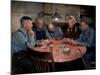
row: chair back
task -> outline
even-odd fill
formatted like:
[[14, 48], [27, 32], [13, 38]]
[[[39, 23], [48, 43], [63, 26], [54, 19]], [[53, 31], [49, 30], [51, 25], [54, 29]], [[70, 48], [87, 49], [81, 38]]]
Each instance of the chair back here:
[[37, 73], [46, 72], [54, 72], [55, 70], [53, 57], [51, 51], [50, 53], [46, 52], [38, 52], [34, 51], [33, 55], [31, 56], [33, 64], [34, 64], [36, 69]]

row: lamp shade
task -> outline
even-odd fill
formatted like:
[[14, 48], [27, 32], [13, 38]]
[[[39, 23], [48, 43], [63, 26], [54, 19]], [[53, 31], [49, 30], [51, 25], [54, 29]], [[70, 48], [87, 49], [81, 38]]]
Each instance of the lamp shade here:
[[59, 13], [55, 12], [56, 13], [52, 15], [51, 18], [54, 19], [62, 19], [61, 15]]

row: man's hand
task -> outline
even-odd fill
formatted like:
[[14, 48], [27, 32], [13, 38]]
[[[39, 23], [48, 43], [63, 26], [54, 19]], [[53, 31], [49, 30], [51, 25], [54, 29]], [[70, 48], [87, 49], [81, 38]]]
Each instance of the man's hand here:
[[78, 45], [79, 43], [77, 41], [73, 40], [71, 40], [71, 43], [74, 45]]
[[63, 42], [67, 43], [71, 43], [71, 39], [69, 38], [65, 38], [64, 37]]
[[35, 37], [35, 33], [31, 30], [28, 31], [32, 39], [33, 38]]
[[40, 44], [38, 45], [43, 46], [49, 44], [51, 42], [48, 40], [41, 40]]

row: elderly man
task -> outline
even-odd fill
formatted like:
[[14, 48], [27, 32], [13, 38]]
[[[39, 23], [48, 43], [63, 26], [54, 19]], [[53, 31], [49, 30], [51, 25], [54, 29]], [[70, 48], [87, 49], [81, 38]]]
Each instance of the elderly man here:
[[63, 32], [60, 27], [52, 25], [54, 24], [50, 22], [48, 25], [47, 37], [50, 39], [62, 39], [63, 37]]
[[85, 57], [85, 58], [87, 62], [94, 61], [95, 59], [95, 43], [96, 45], [95, 40], [95, 32], [89, 25], [89, 24], [88, 20], [83, 20], [81, 23], [81, 29], [82, 31], [80, 35], [79, 39], [75, 40], [77, 41], [72, 40], [72, 43], [76, 45], [80, 45], [85, 46], [87, 47], [87, 51], [84, 57]]
[[36, 18], [35, 23], [33, 23], [33, 28], [31, 29], [35, 32], [36, 36], [36, 40], [38, 40], [47, 39], [46, 32], [47, 29], [43, 22], [43, 19], [41, 18]]
[[[29, 52], [28, 53], [29, 49], [28, 48], [32, 49], [34, 47], [35, 43], [34, 36], [34, 32], [32, 30], [32, 19], [29, 17], [25, 16], [20, 19], [21, 27], [21, 28], [17, 30], [14, 34], [12, 38], [12, 44], [11, 42], [12, 46], [11, 45], [12, 49], [12, 69], [13, 71], [16, 67], [19, 67], [24, 71], [20, 72], [20, 68], [19, 71], [17, 71], [17, 73], [31, 73], [35, 72], [34, 66], [30, 59], [28, 54]], [[18, 65], [16, 66], [15, 66], [16, 64]], [[15, 68], [14, 67], [13, 69], [14, 65], [15, 67]], [[14, 72], [16, 73], [16, 71]]]

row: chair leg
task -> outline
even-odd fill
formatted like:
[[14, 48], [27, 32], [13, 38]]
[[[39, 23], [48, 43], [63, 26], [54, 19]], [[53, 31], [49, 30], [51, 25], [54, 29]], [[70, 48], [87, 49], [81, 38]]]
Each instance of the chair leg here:
[[84, 65], [87, 71], [88, 68], [86, 62], [83, 57], [81, 57]]

